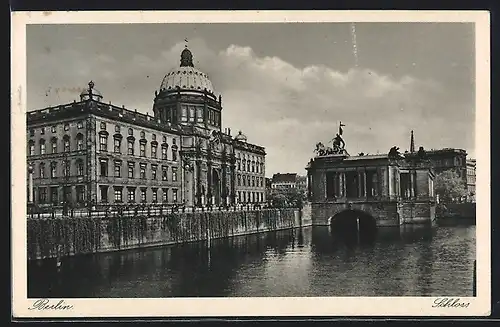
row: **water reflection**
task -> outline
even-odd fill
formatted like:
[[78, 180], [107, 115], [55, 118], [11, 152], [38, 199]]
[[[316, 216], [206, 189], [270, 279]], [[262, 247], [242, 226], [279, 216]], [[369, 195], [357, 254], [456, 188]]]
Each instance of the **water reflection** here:
[[327, 227], [315, 227], [251, 235], [220, 240], [212, 240], [210, 249], [205, 242], [76, 257], [65, 259], [59, 273], [55, 270], [53, 261], [30, 263], [28, 269], [29, 276], [28, 283], [29, 297], [125, 297], [270, 296], [470, 296], [472, 291], [472, 263], [475, 257], [475, 226], [436, 227], [422, 226], [404, 226], [400, 228], [379, 228], [374, 238], [370, 239], [340, 235]]

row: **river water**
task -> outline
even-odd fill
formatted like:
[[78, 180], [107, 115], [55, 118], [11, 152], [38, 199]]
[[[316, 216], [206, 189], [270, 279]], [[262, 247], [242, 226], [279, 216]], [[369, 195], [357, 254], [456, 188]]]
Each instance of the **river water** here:
[[73, 297], [125, 298], [140, 297], [175, 297], [338, 296], [472, 296], [473, 282], [473, 263], [475, 256], [475, 226], [457, 226], [443, 227], [423, 227], [380, 228], [374, 240], [366, 243], [362, 240], [340, 238], [332, 233], [328, 227], [319, 226], [238, 237], [221, 240], [212, 240], [209, 250], [205, 242], [82, 256], [64, 259], [58, 272], [53, 261], [30, 263], [28, 269], [28, 298]]

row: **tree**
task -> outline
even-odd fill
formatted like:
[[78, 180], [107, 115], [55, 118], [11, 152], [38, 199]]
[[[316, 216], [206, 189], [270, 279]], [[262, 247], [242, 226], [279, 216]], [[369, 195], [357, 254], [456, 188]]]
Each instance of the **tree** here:
[[466, 187], [465, 182], [458, 173], [452, 170], [446, 170], [437, 175], [434, 182], [435, 192], [443, 202], [454, 202], [461, 199], [467, 195], [467, 191]]
[[267, 194], [266, 197], [268, 201], [272, 206], [279, 207], [291, 206], [294, 207], [302, 208], [303, 204], [305, 200], [305, 194], [296, 188], [290, 188], [286, 189], [270, 189]]
[[286, 190], [285, 195], [289, 204], [295, 207], [302, 208], [303, 204], [306, 199], [304, 192], [303, 192], [297, 188], [290, 188]]

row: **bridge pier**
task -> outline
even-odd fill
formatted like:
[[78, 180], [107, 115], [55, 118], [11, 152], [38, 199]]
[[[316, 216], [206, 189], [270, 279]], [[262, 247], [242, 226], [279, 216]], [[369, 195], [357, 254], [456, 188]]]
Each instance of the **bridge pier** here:
[[332, 202], [328, 203], [311, 203], [311, 225], [330, 225], [332, 218], [341, 213], [347, 210], [356, 210], [367, 214], [371, 216], [375, 219], [377, 227], [393, 227], [408, 224], [427, 224], [433, 222], [435, 217], [434, 208], [426, 202], [414, 203], [406, 203], [398, 201], [386, 202], [369, 202], [357, 201], [359, 202], [341, 203]]

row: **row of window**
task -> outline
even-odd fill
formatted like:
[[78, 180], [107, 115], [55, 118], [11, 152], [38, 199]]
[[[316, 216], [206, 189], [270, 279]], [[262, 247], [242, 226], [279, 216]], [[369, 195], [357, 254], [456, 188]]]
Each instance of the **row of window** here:
[[259, 187], [264, 187], [264, 178], [262, 177], [258, 177], [247, 175], [243, 175], [238, 174], [237, 177], [237, 186]]
[[[108, 152], [108, 136], [103, 134], [99, 136], [99, 148], [100, 152]], [[121, 154], [122, 142], [122, 138], [114, 136], [113, 151], [115, 153]], [[132, 139], [127, 139], [127, 155], [135, 155], [135, 139], [131, 138]], [[158, 158], [158, 143], [150, 143], [150, 158]], [[146, 149], [147, 147], [147, 143], [141, 140], [139, 143], [139, 157], [146, 157], [147, 153]], [[161, 159], [168, 160], [168, 144], [165, 143], [160, 146], [161, 148]], [[178, 156], [177, 147], [174, 142], [174, 144], [171, 148], [171, 161], [177, 161]]]
[[[107, 123], [105, 122], [101, 122], [100, 125], [100, 130], [103, 131], [107, 131]], [[121, 133], [121, 126], [116, 124], [114, 129], [115, 133]], [[134, 136], [134, 129], [132, 128], [128, 128], [127, 131], [128, 136]], [[146, 131], [142, 130], [140, 132], [140, 138], [142, 139], [146, 139]], [[153, 141], [157, 141], [157, 135], [153, 132], [151, 135], [151, 140]], [[162, 138], [162, 142], [164, 143], [168, 143], [167, 140], [167, 136], [163, 134]], [[176, 138], [172, 138], [172, 144], [176, 145]]]
[[[84, 176], [84, 163], [82, 159], [76, 159], [75, 162], [76, 172], [76, 176], [80, 177]], [[67, 160], [62, 162], [62, 177], [71, 176], [71, 161]], [[50, 174], [50, 178], [55, 178], [59, 177], [58, 170], [58, 162], [54, 161], [49, 164]], [[39, 164], [38, 171], [38, 178], [42, 179], [47, 177], [46, 172], [46, 168], [47, 170], [46, 164], [42, 162]]]
[[[171, 189], [171, 202], [169, 196], [169, 189], [167, 188], [158, 189], [158, 188], [150, 188], [141, 187], [139, 190], [139, 201], [143, 203], [150, 202], [155, 203], [161, 202], [162, 203], [178, 203], [178, 189]], [[137, 188], [135, 187], [125, 187], [126, 194], [124, 194], [124, 188], [120, 186], [121, 187], [114, 186], [113, 189], [114, 202], [117, 203], [124, 202], [135, 203], [137, 202], [136, 198]], [[108, 186], [100, 186], [100, 201], [105, 203], [109, 202], [108, 195]], [[151, 190], [151, 200], [149, 201], [147, 196], [148, 190]], [[126, 199], [123, 197], [126, 196]]]
[[[62, 139], [62, 148], [63, 152], [71, 152], [71, 141], [69, 136], [65, 135]], [[75, 150], [80, 151], [84, 150], [84, 138], [82, 133], [78, 133], [76, 137], [76, 146]], [[55, 154], [59, 152], [59, 142], [57, 138], [53, 137], [50, 141], [50, 145], [51, 153]], [[43, 155], [47, 154], [47, 148], [45, 139], [39, 139], [39, 155]], [[28, 152], [30, 156], [35, 155], [35, 140], [28, 140]]]
[[[189, 106], [183, 105], [181, 108], [181, 122], [190, 122], [195, 123], [193, 122], [204, 123], [205, 119], [203, 110], [204, 108], [200, 106]], [[212, 110], [208, 108], [207, 111], [207, 120], [208, 124], [215, 126], [220, 126], [221, 121], [220, 120], [221, 117], [219, 112]], [[167, 108], [167, 117], [171, 116], [170, 115], [169, 111], [174, 109]]]
[[[57, 125], [54, 125], [50, 127], [51, 131], [51, 133], [56, 133], [57, 131]], [[63, 125], [64, 131], [69, 131], [70, 127], [69, 123], [66, 123]], [[82, 129], [83, 127], [83, 121], [78, 121], [77, 123], [77, 127], [78, 129]], [[31, 128], [30, 131], [30, 137], [34, 137], [35, 135], [35, 128]], [[40, 129], [40, 133], [41, 135], [45, 135], [45, 127], [41, 127]]]
[[[169, 197], [169, 188], [164, 188], [160, 189], [156, 188], [151, 188], [151, 200], [149, 201], [147, 196], [148, 188], [139, 188], [139, 200], [144, 203], [149, 202], [157, 203], [161, 199], [161, 203], [176, 203], [178, 200], [178, 189], [171, 189], [171, 197]], [[58, 204], [63, 201], [63, 192], [59, 192], [59, 187], [56, 186], [52, 187], [40, 187], [37, 189], [38, 197], [38, 201], [40, 204], [49, 203]], [[70, 195], [67, 199], [71, 202], [83, 203], [85, 200], [85, 188], [82, 184], [75, 187], [76, 191], [76, 198], [73, 202]], [[126, 202], [137, 202], [136, 198], [137, 188], [133, 187], [126, 187]], [[115, 187], [113, 189], [114, 202], [124, 202], [124, 192], [123, 187]], [[108, 186], [100, 186], [100, 201], [105, 203], [109, 202], [108, 195]]]
[[[154, 180], [158, 180], [158, 165], [154, 164], [151, 164], [151, 169], [147, 169], [147, 163], [139, 163], [139, 179], [148, 179], [147, 173], [149, 170], [149, 179]], [[100, 169], [99, 174], [101, 177], [105, 177], [109, 176], [109, 165], [107, 159], [100, 159]], [[136, 163], [129, 161], [127, 164], [127, 177], [131, 179], [136, 178]], [[122, 168], [123, 164], [121, 160], [115, 160], [114, 163], [113, 177], [122, 177]], [[168, 173], [169, 171], [168, 166], [162, 165], [161, 168], [161, 181], [169, 181]], [[174, 182], [178, 181], [178, 167], [171, 167], [171, 180]]]
[[[38, 187], [37, 191], [38, 195], [38, 202], [41, 204], [49, 203], [58, 204], [63, 201], [63, 192], [59, 192], [59, 186], [54, 186], [52, 187]], [[85, 187], [82, 185], [76, 185], [76, 200], [75, 202], [79, 203], [83, 203], [85, 200]], [[69, 196], [68, 197], [71, 203], [73, 202]], [[60, 197], [61, 194], [61, 199]]]
[[238, 191], [237, 193], [237, 197], [238, 203], [249, 203], [264, 202], [264, 193], [262, 192], [252, 192]]
[[242, 171], [252, 172], [259, 173], [263, 173], [264, 171], [264, 163], [262, 162], [257, 162], [249, 160], [244, 161], [246, 160], [241, 161], [241, 159], [237, 159], [237, 170]]

